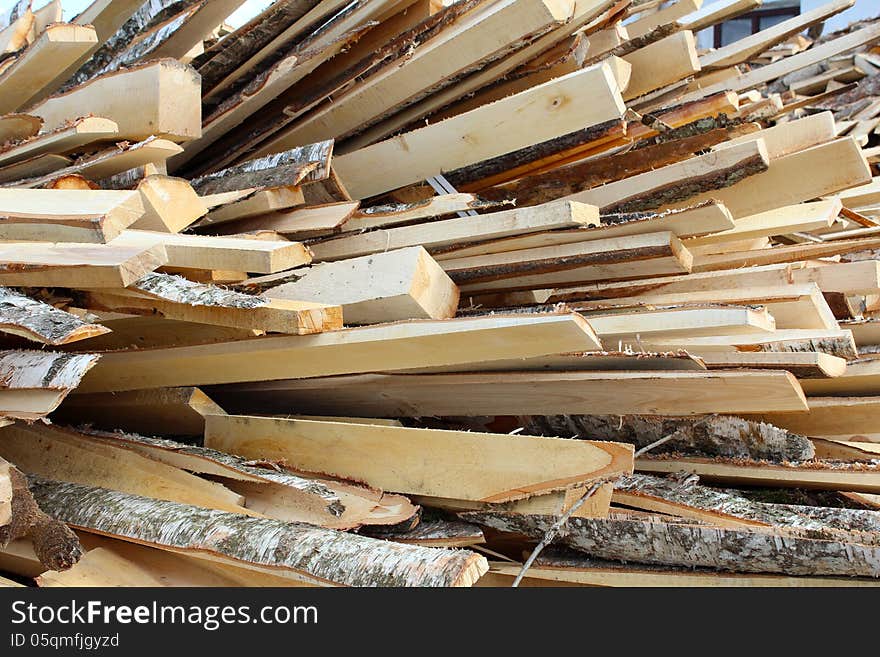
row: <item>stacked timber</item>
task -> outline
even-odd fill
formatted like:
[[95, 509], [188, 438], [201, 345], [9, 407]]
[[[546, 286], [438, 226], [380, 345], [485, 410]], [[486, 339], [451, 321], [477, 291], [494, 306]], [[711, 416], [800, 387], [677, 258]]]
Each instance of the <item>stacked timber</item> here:
[[236, 31], [222, 25], [241, 1], [97, 0], [69, 23], [60, 23], [62, 4], [20, 1], [0, 21], [0, 581], [43, 586], [719, 586], [875, 586], [880, 574], [880, 21], [866, 21], [823, 35], [822, 22], [863, 0], [836, 0], [715, 50], [699, 51], [694, 33], [752, 11], [761, 1], [461, 0], [443, 7], [426, 0], [277, 0]]

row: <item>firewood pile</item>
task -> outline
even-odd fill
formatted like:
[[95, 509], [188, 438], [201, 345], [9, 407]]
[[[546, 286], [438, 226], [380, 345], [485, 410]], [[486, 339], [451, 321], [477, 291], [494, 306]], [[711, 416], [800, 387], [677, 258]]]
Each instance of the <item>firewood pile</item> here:
[[21, 0], [0, 21], [0, 584], [52, 586], [872, 586], [880, 577], [880, 19], [829, 33], [823, 22], [864, 0], [836, 0], [714, 50], [698, 50], [696, 33], [757, 9], [761, 0], [462, 0], [444, 7], [431, 0], [278, 0], [232, 33], [224, 23], [242, 0], [96, 0], [69, 24], [62, 22], [62, 3]]

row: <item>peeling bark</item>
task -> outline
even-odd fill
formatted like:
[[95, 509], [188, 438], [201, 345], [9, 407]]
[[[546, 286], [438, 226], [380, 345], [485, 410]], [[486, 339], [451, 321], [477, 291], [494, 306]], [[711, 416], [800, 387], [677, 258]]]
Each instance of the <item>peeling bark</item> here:
[[251, 309], [261, 307], [269, 304], [269, 300], [261, 297], [234, 291], [214, 285], [193, 282], [180, 276], [176, 276], [153, 272], [138, 280], [131, 288], [148, 296], [171, 302], [195, 306], [206, 306], [243, 309]]
[[82, 355], [33, 351], [0, 351], [0, 389], [43, 389], [65, 391], [71, 391], [77, 387], [85, 374], [99, 360], [97, 355], [86, 354]]
[[[750, 529], [730, 529], [680, 522], [662, 522], [654, 518], [648, 520], [615, 517], [607, 519], [572, 518], [559, 539], [561, 543], [592, 556], [604, 559], [690, 567], [704, 567], [734, 572], [777, 573], [792, 575], [822, 575], [880, 577], [880, 547], [841, 540], [839, 535], [831, 532], [824, 538], [803, 538], [793, 531], [769, 530], [758, 527]], [[461, 519], [504, 531], [541, 539], [559, 519], [555, 516], [534, 516], [473, 512], [460, 514]]]
[[32, 489], [37, 500], [45, 509], [79, 528], [167, 550], [206, 553], [231, 560], [297, 573], [308, 581], [346, 586], [392, 587], [403, 586], [470, 586], [489, 568], [484, 558], [466, 551], [426, 548], [383, 541], [307, 525], [245, 516], [141, 497], [98, 488], [32, 478]]
[[703, 455], [775, 461], [802, 461], [814, 458], [815, 450], [811, 441], [804, 437], [767, 424], [730, 416], [705, 416], [694, 418], [674, 418], [644, 415], [553, 415], [521, 418], [525, 426], [525, 432], [535, 435], [574, 436], [585, 439], [625, 442], [644, 447], [675, 433], [676, 438], [656, 448], [657, 453], [695, 453]]
[[363, 533], [367, 535], [396, 542], [427, 546], [460, 547], [485, 543], [485, 537], [480, 527], [474, 524], [458, 521], [449, 521], [438, 518], [420, 522], [418, 526], [413, 529], [404, 530], [394, 529], [370, 528]]
[[5, 549], [11, 542], [21, 538], [28, 538], [32, 543], [35, 552], [41, 564], [49, 570], [62, 571], [69, 569], [82, 558], [83, 550], [75, 534], [65, 525], [42, 511], [29, 490], [27, 478], [16, 468], [0, 457], [0, 477], [7, 475], [11, 484], [11, 513], [8, 523], [0, 526], [0, 549]]
[[0, 287], [0, 331], [24, 337], [33, 341], [55, 346], [62, 345], [111, 332], [105, 326], [87, 323], [76, 316], [47, 304], [30, 298], [11, 289]]

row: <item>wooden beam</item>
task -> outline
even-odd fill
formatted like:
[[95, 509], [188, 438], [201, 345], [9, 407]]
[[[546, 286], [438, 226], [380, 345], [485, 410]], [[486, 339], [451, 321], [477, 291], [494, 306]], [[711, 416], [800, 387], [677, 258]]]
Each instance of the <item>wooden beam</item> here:
[[332, 332], [311, 336], [272, 337], [246, 341], [104, 355], [94, 375], [84, 382], [83, 391], [94, 392], [304, 377], [439, 365], [590, 350], [599, 348], [599, 342], [584, 320], [573, 314], [531, 316], [517, 315], [437, 321], [418, 321]]
[[876, 432], [880, 415], [880, 398], [876, 397], [808, 397], [809, 413], [777, 414], [767, 414], [760, 416], [762, 420], [807, 436], [845, 436], [847, 440], [857, 440], [856, 436]]
[[683, 30], [635, 51], [621, 58], [632, 66], [632, 72], [629, 83], [624, 92], [624, 99], [630, 101], [650, 92], [689, 77], [699, 72], [701, 68], [693, 31]]
[[231, 234], [263, 229], [278, 231], [277, 217], [292, 214], [280, 212], [305, 204], [303, 191], [299, 186], [291, 185], [281, 187], [258, 190], [250, 192], [230, 192], [202, 197], [203, 202], [212, 209], [198, 227], [224, 234]]
[[30, 421], [43, 417], [55, 410], [71, 391], [77, 388], [86, 372], [93, 367], [98, 357], [93, 355], [74, 355], [48, 352], [26, 351], [0, 351], [0, 373], [3, 377], [4, 386], [0, 391], [0, 417], [22, 419]]
[[154, 59], [167, 57], [177, 59], [183, 58], [193, 47], [206, 39], [217, 26], [221, 24], [240, 7], [245, 4], [245, 0], [215, 0], [211, 2], [200, 4], [191, 16], [169, 37], [150, 53], [150, 57]]
[[54, 346], [64, 345], [108, 333], [110, 329], [94, 323], [87, 322], [72, 314], [26, 296], [8, 288], [0, 288], [0, 332], [20, 336], [32, 341]]
[[298, 208], [285, 212], [274, 212], [241, 221], [236, 221], [220, 225], [213, 231], [222, 234], [231, 234], [264, 230], [271, 230], [292, 239], [301, 240], [332, 236], [340, 232], [342, 228], [359, 205], [358, 201], [342, 201], [340, 202]]
[[772, 160], [815, 146], [832, 141], [836, 138], [834, 115], [830, 112], [821, 112], [800, 119], [784, 123], [752, 133], [733, 138], [726, 142], [713, 146], [712, 150], [722, 150], [732, 145], [759, 139], [763, 140], [770, 158]]
[[673, 341], [675, 336], [697, 337], [704, 335], [761, 333], [775, 330], [775, 320], [766, 310], [732, 307], [682, 307], [656, 310], [638, 310], [631, 312], [622, 311], [605, 314], [590, 314], [586, 316], [591, 326], [604, 342], [613, 345], [622, 340], [628, 343], [646, 340], [665, 338]]
[[[632, 469], [632, 446], [612, 443], [463, 432], [240, 416], [209, 416], [206, 421], [206, 446], [253, 459], [282, 459], [300, 471], [314, 471], [365, 482], [380, 488], [416, 494], [496, 503], [520, 499], [615, 477]], [[367, 454], [383, 454], [397, 465], [389, 469], [384, 461], [363, 458]]]
[[[4, 166], [44, 154], [63, 154], [98, 141], [113, 139], [118, 134], [118, 127], [116, 123], [107, 119], [92, 116], [78, 119], [69, 126], [65, 126], [55, 131], [34, 135], [24, 138], [23, 143], [17, 143], [10, 148], [0, 151], [0, 165]], [[13, 137], [13, 141], [20, 141]]]
[[414, 319], [444, 319], [454, 317], [458, 308], [459, 292], [452, 280], [422, 247], [412, 247], [365, 257], [328, 263], [292, 272], [292, 281], [267, 290], [262, 296], [269, 299], [285, 299], [341, 305], [346, 324], [372, 324]]
[[[598, 65], [556, 79], [524, 92], [446, 120], [336, 158], [335, 167], [353, 198], [361, 199], [419, 181], [444, 171], [455, 169], [582, 129], [587, 126], [622, 118], [625, 108], [610, 67]], [[481, 135], [488, 130], [491, 125], [493, 139], [484, 139]], [[589, 102], [584, 95], [589, 89]]]
[[222, 404], [250, 404], [263, 411], [276, 407], [295, 407], [317, 413], [349, 412], [365, 416], [390, 417], [503, 415], [588, 413], [599, 414], [657, 414], [682, 416], [715, 413], [762, 412], [774, 407], [781, 411], [804, 411], [808, 406], [797, 382], [788, 372], [755, 372], [743, 371], [719, 373], [678, 371], [624, 372], [508, 372], [497, 374], [368, 375], [355, 377], [339, 377], [305, 382], [289, 381], [239, 386], [217, 393]]
[[145, 215], [135, 222], [131, 227], [135, 229], [174, 233], [182, 231], [207, 213], [208, 209], [186, 180], [160, 175], [151, 175], [144, 178], [137, 186], [146, 211]]
[[880, 395], [880, 360], [868, 358], [848, 363], [847, 369], [844, 374], [833, 379], [804, 381], [803, 386], [806, 393], [811, 396], [836, 396], [840, 397], [855, 396], [867, 396]]

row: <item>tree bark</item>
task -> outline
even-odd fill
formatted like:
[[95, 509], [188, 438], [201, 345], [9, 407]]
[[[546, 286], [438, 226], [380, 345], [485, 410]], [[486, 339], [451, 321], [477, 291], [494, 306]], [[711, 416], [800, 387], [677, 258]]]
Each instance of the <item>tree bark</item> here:
[[612, 49], [584, 62], [582, 66], [585, 67], [595, 64], [611, 56], [621, 57], [622, 58], [631, 53], [654, 43], [673, 34], [679, 30], [679, 26], [674, 22], [657, 26], [650, 31], [640, 36], [628, 40]]
[[732, 416], [712, 415], [693, 418], [675, 418], [646, 415], [553, 415], [549, 416], [531, 416], [523, 418], [526, 433], [537, 435], [576, 436], [586, 439], [628, 442], [642, 448], [674, 433], [675, 438], [655, 449], [657, 453], [678, 452], [732, 458], [744, 458], [777, 462], [811, 460], [816, 454], [811, 440], [765, 423], [752, 421]]
[[[560, 540], [563, 544], [598, 558], [687, 567], [701, 566], [723, 571], [809, 575], [880, 577], [880, 547], [842, 540], [838, 534], [831, 533], [825, 538], [803, 538], [792, 531], [768, 530], [756, 527], [751, 529], [730, 529], [680, 522], [660, 522], [653, 518], [646, 520], [615, 517], [607, 519], [572, 518]], [[555, 516], [534, 516], [473, 512], [460, 514], [461, 519], [504, 531], [541, 539], [559, 519]]]
[[0, 287], [0, 331], [21, 336], [33, 341], [55, 346], [62, 345], [111, 332], [106, 327], [85, 322], [76, 316], [47, 304], [30, 298], [12, 289]]
[[[30, 491], [25, 476], [11, 464], [0, 457], [0, 549], [6, 548], [12, 541], [22, 538], [29, 538], [40, 563], [49, 570], [62, 571], [71, 568], [82, 556], [83, 552], [76, 535], [64, 524], [50, 517], [40, 509]], [[4, 516], [4, 502], [8, 497], [8, 514]]]
[[312, 582], [352, 586], [470, 586], [489, 568], [485, 558], [469, 552], [426, 548], [382, 541], [302, 524], [255, 518], [151, 499], [80, 485], [34, 479], [32, 485], [35, 496], [44, 507], [78, 528], [168, 550], [206, 553], [230, 560], [291, 571]]
[[99, 356], [88, 354], [75, 354], [29, 351], [0, 351], [0, 388], [13, 389], [40, 389], [70, 391], [76, 388], [84, 376], [98, 360]]

